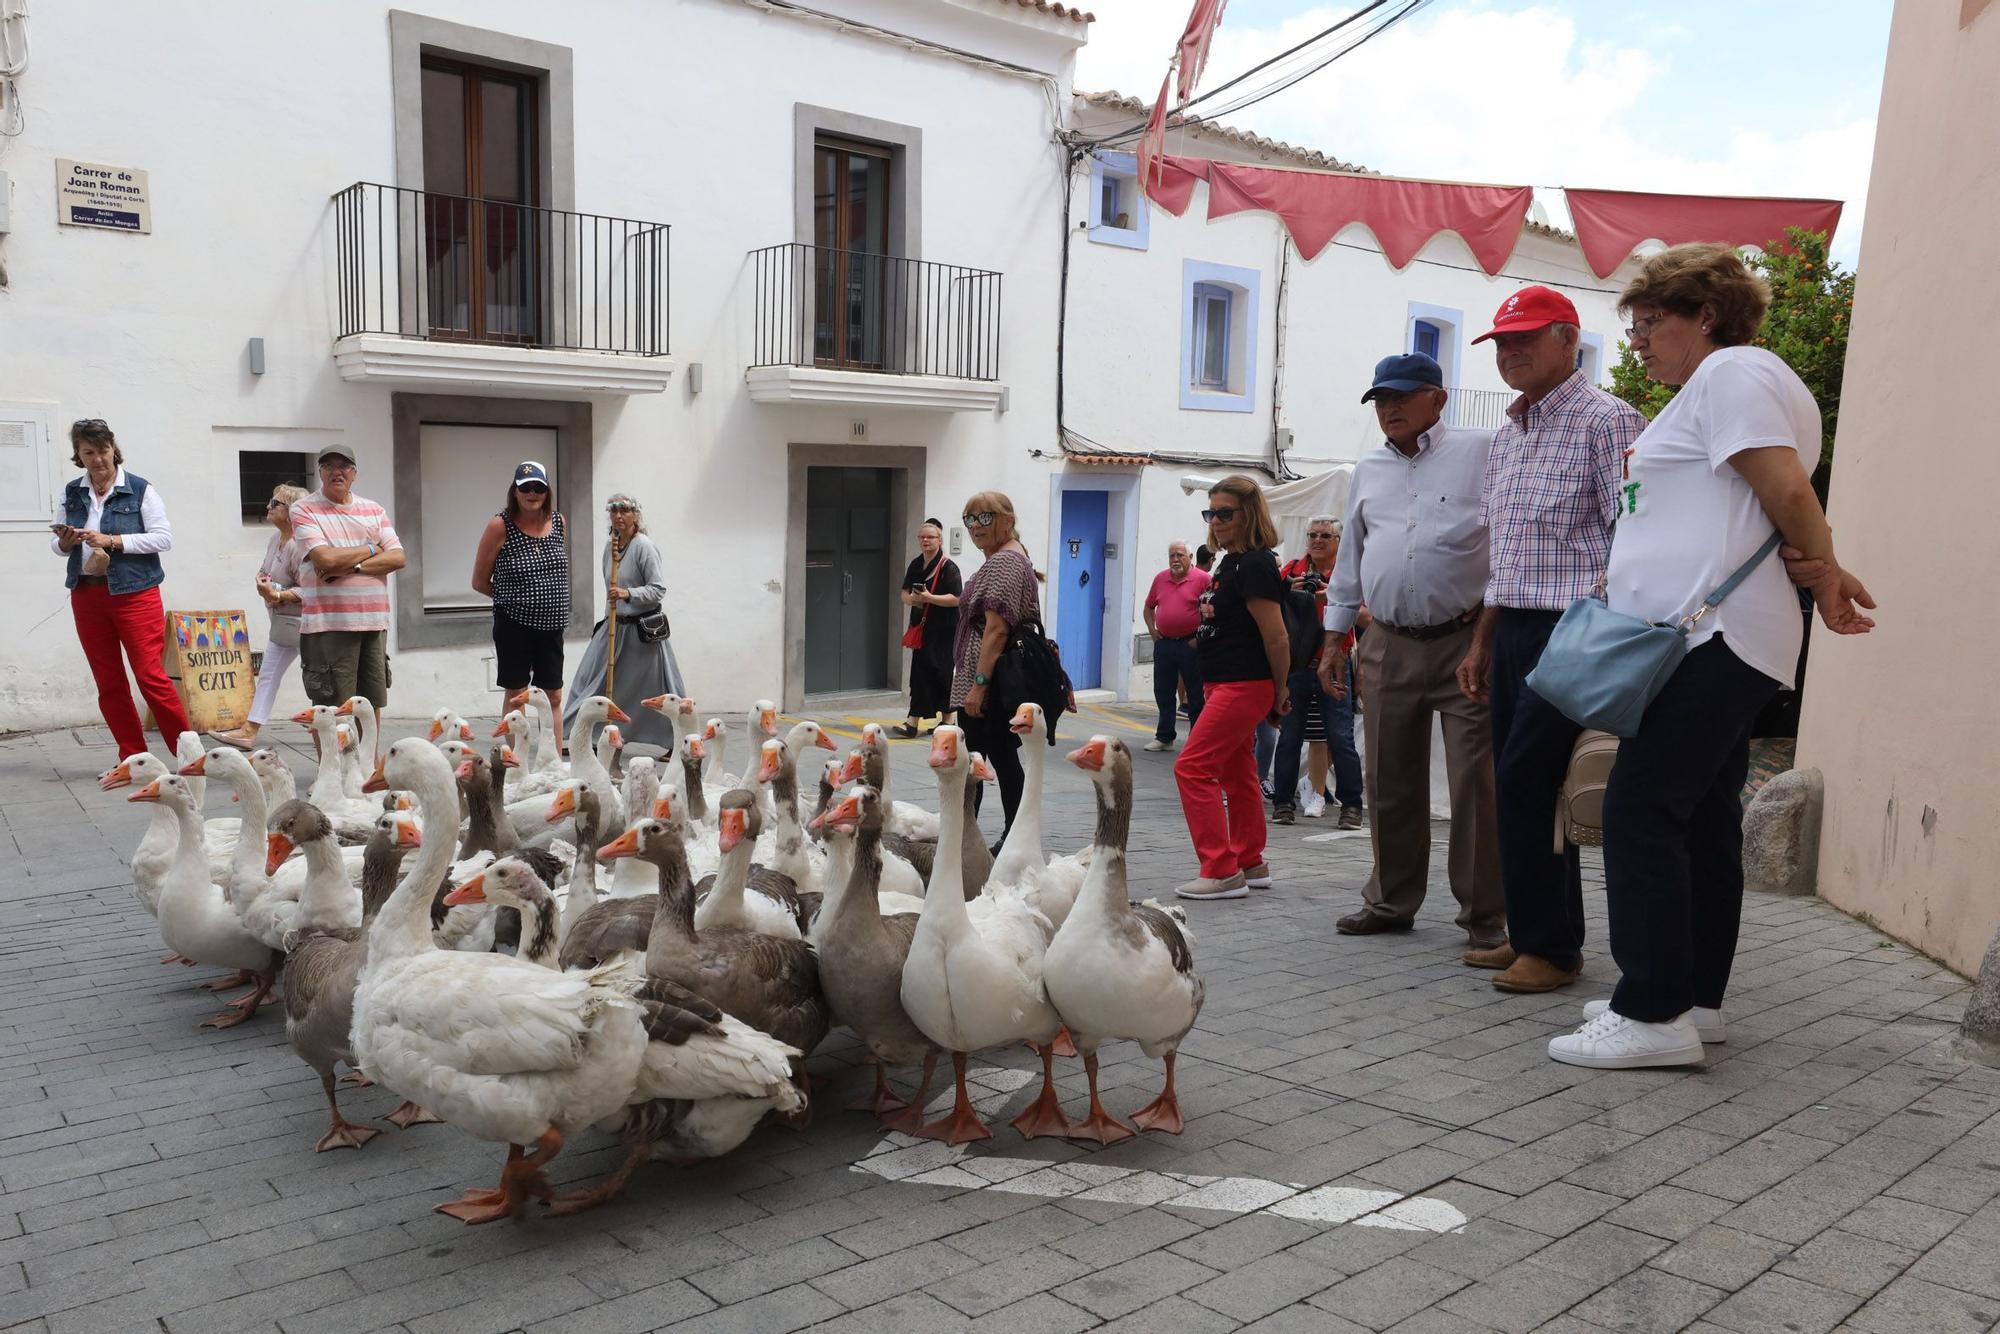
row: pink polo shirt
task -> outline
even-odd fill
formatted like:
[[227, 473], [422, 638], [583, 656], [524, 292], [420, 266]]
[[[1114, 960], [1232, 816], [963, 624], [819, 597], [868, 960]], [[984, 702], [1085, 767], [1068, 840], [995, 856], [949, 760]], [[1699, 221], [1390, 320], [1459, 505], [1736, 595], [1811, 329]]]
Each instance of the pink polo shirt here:
[[1144, 605], [1154, 613], [1154, 621], [1162, 637], [1178, 639], [1193, 636], [1200, 623], [1198, 600], [1210, 583], [1211, 574], [1191, 565], [1187, 574], [1176, 582], [1170, 569], [1163, 570], [1156, 575]]

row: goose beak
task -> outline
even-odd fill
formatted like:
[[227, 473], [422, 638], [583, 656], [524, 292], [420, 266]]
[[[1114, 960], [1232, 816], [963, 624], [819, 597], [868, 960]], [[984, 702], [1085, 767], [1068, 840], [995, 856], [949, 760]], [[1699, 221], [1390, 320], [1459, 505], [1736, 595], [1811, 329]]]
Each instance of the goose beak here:
[[668, 794], [662, 792], [656, 796], [653, 807], [653, 818], [665, 821], [672, 819], [672, 802]]
[[761, 709], [759, 715], [759, 724], [761, 729], [766, 736], [777, 736], [776, 712], [772, 708]]
[[689, 754], [696, 760], [704, 760], [706, 756], [706, 747], [702, 739], [694, 736], [688, 743]]
[[352, 698], [345, 701], [334, 710], [336, 716], [341, 717], [352, 717], [354, 713]]
[[997, 772], [988, 760], [983, 756], [975, 756], [971, 775], [980, 782], [997, 782]]
[[530, 702], [531, 696], [529, 691], [524, 690], [507, 696], [505, 702], [505, 707], [509, 710], [523, 707]]
[[1016, 712], [1009, 725], [1011, 732], [1020, 735], [1025, 735], [1033, 731], [1035, 724], [1033, 705], [1023, 704]]
[[[507, 722], [503, 719], [493, 730], [489, 735], [489, 739], [495, 739], [506, 737], [510, 730]], [[439, 729], [434, 725], [432, 740], [436, 740], [436, 733]]]
[[837, 782], [844, 783], [853, 781], [862, 775], [864, 763], [860, 750], [856, 749], [850, 751], [845, 763], [841, 767]]
[[207, 755], [203, 754], [181, 766], [177, 772], [182, 776], [206, 776]]
[[450, 891], [443, 901], [447, 906], [456, 906], [462, 904], [477, 904], [486, 902], [483, 871]]
[[858, 794], [849, 794], [823, 816], [825, 824], [845, 829], [851, 829], [857, 824], [860, 816], [861, 802]]
[[815, 732], [815, 740], [814, 744], [820, 748], [830, 751], [837, 751], [837, 747], [832, 740], [822, 729]]
[[294, 850], [294, 845], [285, 834], [274, 832], [267, 835], [267, 854], [264, 873], [268, 877], [273, 876]]
[[412, 795], [407, 793], [401, 793], [394, 796], [395, 809], [402, 811], [409, 811], [414, 810], [414, 799]]
[[397, 824], [397, 846], [407, 849], [421, 848], [423, 840], [420, 826], [412, 819], [398, 819]]
[[665, 712], [669, 695], [664, 693], [657, 696], [646, 698], [641, 701], [642, 708], [658, 712]]
[[719, 729], [717, 724], [714, 720], [710, 720], [704, 727], [701, 736], [703, 740], [713, 740], [716, 736]]
[[[434, 743], [443, 735], [444, 729], [442, 721], [433, 719], [428, 730], [427, 740]], [[296, 717], [293, 721], [300, 721]], [[495, 735], [500, 734], [496, 731]]]
[[460, 762], [454, 772], [456, 777], [462, 781], [470, 781], [474, 774], [474, 767], [471, 759], [468, 758]]
[[364, 783], [363, 788], [364, 793], [376, 793], [388, 791], [389, 787], [385, 772], [386, 756], [378, 760], [371, 777]]
[[773, 781], [781, 770], [775, 747], [763, 753], [755, 781], [761, 784], [767, 784]]
[[310, 726], [314, 721], [314, 713], [311, 707], [301, 710], [290, 718], [292, 722]]
[[732, 809], [721, 812], [718, 842], [720, 851], [727, 852], [738, 846], [744, 837], [745, 823], [743, 812]]
[[606, 863], [635, 856], [638, 850], [638, 833], [636, 827], [627, 830], [611, 843], [604, 846], [598, 853], [598, 861]]
[[136, 792], [127, 798], [128, 802], [150, 802], [158, 800], [161, 792], [161, 780], [155, 780]]
[[933, 740], [929, 758], [929, 766], [934, 769], [952, 768], [957, 762], [958, 740], [957, 729], [941, 726], [934, 731]]
[[629, 724], [632, 720], [628, 714], [614, 703], [610, 703], [607, 718], [612, 722]]
[[575, 813], [577, 807], [575, 790], [566, 785], [558, 790], [544, 818], [546, 823], [553, 823]]
[[461, 720], [459, 727], [460, 739], [470, 742], [475, 738], [475, 734], [470, 724]]
[[696, 711], [696, 704], [692, 699], [682, 698], [679, 702], [678, 709], [681, 714], [692, 717]]
[[1091, 772], [1101, 771], [1104, 766], [1108, 745], [1104, 737], [1093, 737], [1088, 743], [1068, 755], [1068, 760], [1078, 768]]
[[521, 768], [521, 762], [515, 752], [509, 747], [502, 747], [502, 761], [503, 767], [512, 768]]
[[100, 790], [105, 791], [114, 790], [129, 785], [132, 779], [130, 762], [122, 762], [116, 766], [102, 774], [98, 779]]

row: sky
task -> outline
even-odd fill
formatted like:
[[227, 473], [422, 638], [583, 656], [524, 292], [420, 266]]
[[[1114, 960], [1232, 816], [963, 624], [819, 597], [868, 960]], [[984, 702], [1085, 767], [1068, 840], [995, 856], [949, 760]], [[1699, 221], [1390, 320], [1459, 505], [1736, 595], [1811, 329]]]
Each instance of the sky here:
[[[1608, 0], [1434, 0], [1415, 16], [1286, 91], [1226, 118], [1227, 122], [1388, 174], [1546, 187], [1567, 185], [1716, 194], [1813, 196], [1847, 200], [1833, 256], [1851, 266], [1858, 248], [1892, 0], [1677, 0], [1671, 5]], [[1078, 88], [1115, 89], [1149, 101], [1157, 92], [1190, 0], [1088, 0], [1097, 20], [1077, 63]], [[1360, 0], [1230, 0], [1201, 87], [1215, 87], [1358, 8]], [[1552, 222], [1565, 222], [1559, 194], [1542, 192]]]

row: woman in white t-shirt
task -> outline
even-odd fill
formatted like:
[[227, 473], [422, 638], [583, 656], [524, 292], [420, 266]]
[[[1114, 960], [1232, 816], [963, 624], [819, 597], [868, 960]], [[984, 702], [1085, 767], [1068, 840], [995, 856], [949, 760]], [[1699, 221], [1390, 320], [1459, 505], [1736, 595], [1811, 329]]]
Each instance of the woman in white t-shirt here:
[[[1605, 866], [1611, 949], [1623, 975], [1611, 1000], [1587, 1004], [1583, 1028], [1551, 1041], [1550, 1055], [1561, 1062], [1600, 1068], [1685, 1065], [1703, 1060], [1703, 1042], [1724, 1040], [1720, 1008], [1735, 953], [1743, 889], [1740, 792], [1747, 773], [1749, 729], [1760, 709], [1781, 689], [1792, 689], [1804, 629], [1796, 590], [1778, 553], [1772, 551], [1722, 604], [1692, 623], [1688, 653], [1645, 715], [1637, 735], [1622, 742], [1605, 798]], [[1779, 357], [1751, 344], [1769, 304], [1769, 289], [1730, 247], [1693, 243], [1653, 255], [1621, 295], [1629, 342], [1651, 378], [1681, 389], [1629, 450], [1605, 585], [1609, 607], [1657, 623], [1681, 622], [1778, 532], [1801, 559], [1798, 568], [1829, 631], [1862, 634], [1874, 625], [1859, 609], [1875, 606], [1863, 586], [1834, 557], [1831, 533], [1809, 479], [1821, 448], [1821, 419], [1811, 391]]]

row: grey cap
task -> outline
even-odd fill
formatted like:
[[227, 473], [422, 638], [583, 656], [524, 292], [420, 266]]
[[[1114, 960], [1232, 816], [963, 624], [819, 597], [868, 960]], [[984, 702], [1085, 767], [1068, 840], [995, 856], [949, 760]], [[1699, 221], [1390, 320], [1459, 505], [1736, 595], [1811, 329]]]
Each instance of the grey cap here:
[[343, 444], [332, 444], [321, 448], [317, 453], [315, 460], [316, 465], [325, 462], [328, 458], [335, 457], [341, 458], [350, 463], [359, 463], [350, 447]]

